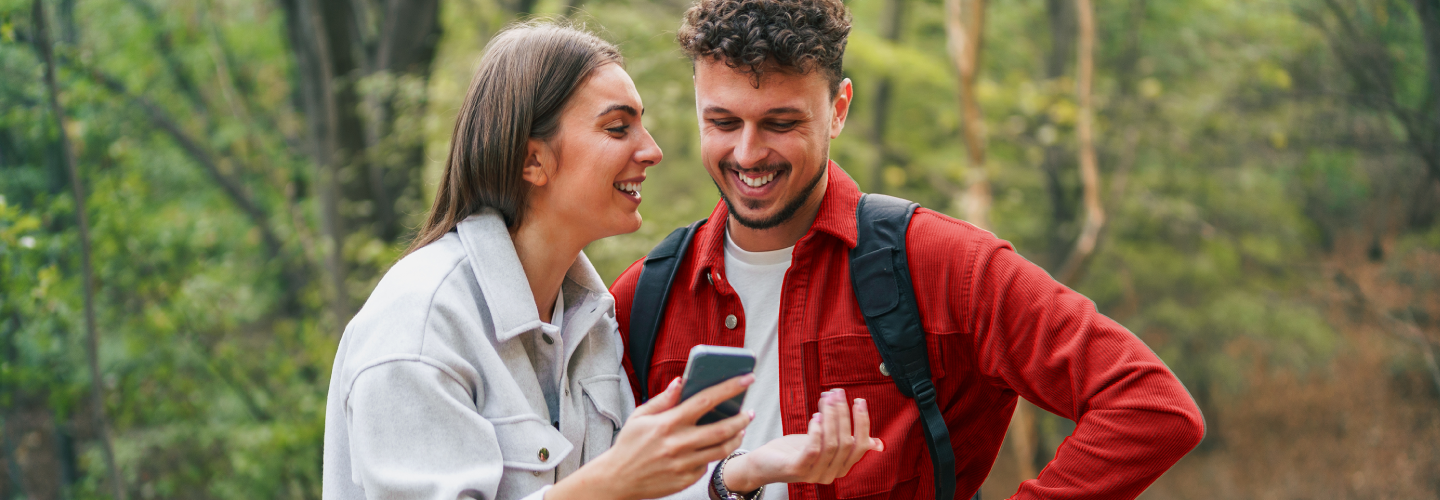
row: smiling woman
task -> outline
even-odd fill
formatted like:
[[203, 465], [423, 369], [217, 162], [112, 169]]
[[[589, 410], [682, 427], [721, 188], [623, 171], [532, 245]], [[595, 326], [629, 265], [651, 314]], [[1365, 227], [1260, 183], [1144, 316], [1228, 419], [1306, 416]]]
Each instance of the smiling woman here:
[[326, 410], [323, 498], [640, 499], [672, 494], [702, 478], [708, 463], [726, 457], [738, 447], [748, 414], [697, 428], [695, 421], [716, 404], [741, 393], [754, 377], [737, 377], [679, 403], [678, 383], [637, 409], [623, 370], [613, 299], [581, 249], [597, 239], [637, 230], [645, 170], [661, 161], [662, 152], [641, 122], [644, 106], [613, 45], [578, 29], [547, 24], [523, 24], [506, 30], [491, 41], [457, 118], [451, 149], [434, 207], [407, 255], [389, 270], [345, 331], [336, 356]]

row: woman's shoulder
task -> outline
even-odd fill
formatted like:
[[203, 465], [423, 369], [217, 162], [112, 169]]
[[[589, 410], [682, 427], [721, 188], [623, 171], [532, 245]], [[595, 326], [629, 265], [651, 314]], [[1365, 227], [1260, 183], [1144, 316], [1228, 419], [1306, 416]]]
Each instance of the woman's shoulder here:
[[476, 302], [473, 272], [469, 267], [465, 252], [454, 232], [402, 258], [379, 281], [362, 307], [350, 321], [342, 341], [356, 347], [365, 346], [351, 354], [420, 354], [426, 337], [436, 318], [449, 321], [458, 319], [453, 304], [471, 304], [470, 310]]

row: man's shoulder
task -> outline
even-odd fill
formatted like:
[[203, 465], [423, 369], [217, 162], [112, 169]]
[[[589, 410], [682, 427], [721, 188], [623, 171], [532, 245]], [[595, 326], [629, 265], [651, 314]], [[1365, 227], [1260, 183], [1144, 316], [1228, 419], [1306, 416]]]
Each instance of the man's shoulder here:
[[969, 222], [929, 209], [922, 207], [917, 209], [911, 219], [906, 238], [907, 253], [914, 257], [935, 257], [954, 258], [958, 253], [965, 254], [978, 251], [986, 251], [1004, 247], [1009, 248], [1009, 243], [997, 237], [992, 233]]
[[618, 301], [623, 300], [628, 302], [633, 294], [643, 268], [643, 265], [647, 258], [646, 256], [642, 256], [623, 271], [619, 275], [611, 285], [610, 290], [611, 294], [616, 298], [618, 307]]

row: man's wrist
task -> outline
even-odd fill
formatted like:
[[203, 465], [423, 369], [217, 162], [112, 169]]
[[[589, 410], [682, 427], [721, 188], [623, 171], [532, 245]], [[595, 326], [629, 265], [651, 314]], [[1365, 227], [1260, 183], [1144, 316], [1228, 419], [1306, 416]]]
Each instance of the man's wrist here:
[[767, 483], [756, 478], [748, 463], [749, 456], [746, 454], [737, 456], [726, 461], [723, 478], [727, 490], [739, 493], [747, 493], [755, 491]]

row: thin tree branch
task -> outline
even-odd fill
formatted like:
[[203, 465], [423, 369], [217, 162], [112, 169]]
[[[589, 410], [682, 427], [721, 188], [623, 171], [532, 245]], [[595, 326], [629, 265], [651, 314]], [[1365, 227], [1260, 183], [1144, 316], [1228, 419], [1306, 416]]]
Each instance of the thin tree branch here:
[[1397, 318], [1380, 310], [1379, 306], [1369, 300], [1367, 295], [1357, 282], [1342, 273], [1338, 273], [1336, 280], [1342, 288], [1348, 289], [1364, 311], [1390, 324], [1395, 328], [1382, 328], [1382, 330], [1400, 339], [1416, 344], [1420, 349], [1438, 394], [1440, 394], [1440, 363], [1437, 363], [1436, 348], [1436, 343], [1430, 340], [1420, 328], [1415, 325], [1412, 318], [1408, 321]]
[[155, 7], [144, 0], [124, 0], [130, 5], [148, 22], [152, 24], [155, 31], [153, 43], [160, 57], [183, 95], [203, 114], [209, 110], [207, 104], [198, 87], [174, 52], [173, 38], [168, 30], [164, 26], [164, 21], [161, 14]]
[[87, 359], [91, 374], [91, 400], [95, 422], [101, 437], [103, 453], [116, 499], [125, 500], [124, 487], [115, 460], [108, 421], [106, 416], [103, 391], [103, 383], [98, 361], [98, 339], [94, 303], [94, 277], [89, 226], [83, 180], [65, 126], [65, 116], [59, 102], [59, 91], [56, 79], [56, 65], [46, 17], [42, 0], [33, 0], [32, 7], [37, 44], [45, 62], [44, 78], [48, 91], [48, 102], [57, 127], [64, 162], [69, 172], [76, 207], [82, 259], [82, 280]]
[[1073, 279], [1084, 262], [1092, 255], [1105, 220], [1105, 213], [1100, 196], [1100, 182], [1093, 137], [1093, 106], [1092, 102], [1093, 60], [1095, 32], [1093, 7], [1090, 0], [1076, 0], [1077, 16], [1079, 28], [1078, 39], [1077, 95], [1080, 109], [1076, 128], [1079, 145], [1080, 174], [1082, 179], [1086, 217], [1074, 247], [1062, 266], [1056, 279], [1067, 284]]
[[[946, 0], [945, 24], [950, 55], [959, 75], [963, 135], [968, 155], [968, 166], [966, 174], [967, 186], [962, 205], [963, 215], [967, 221], [981, 228], [989, 229], [988, 213], [991, 205], [991, 195], [985, 165], [986, 146], [983, 116], [977, 99], [975, 86], [978, 78], [985, 14], [986, 0]], [[962, 8], [962, 2], [968, 3], [968, 8]]]
[[260, 232], [269, 257], [280, 259], [283, 245], [270, 224], [269, 217], [263, 208], [252, 199], [237, 180], [231, 178], [221, 171], [217, 159], [194, 138], [189, 135], [168, 113], [145, 97], [131, 93], [125, 85], [117, 79], [93, 68], [81, 68], [83, 73], [107, 89], [125, 98], [145, 112], [151, 123], [166, 133], [195, 161], [201, 165], [208, 175], [227, 195], [236, 206], [250, 218]]

